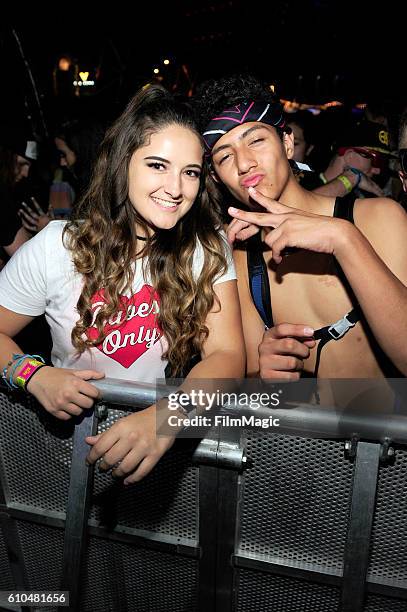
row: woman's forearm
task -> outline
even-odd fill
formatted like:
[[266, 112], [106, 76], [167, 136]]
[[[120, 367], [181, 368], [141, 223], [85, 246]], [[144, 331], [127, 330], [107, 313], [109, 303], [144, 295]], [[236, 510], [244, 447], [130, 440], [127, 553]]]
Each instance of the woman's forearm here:
[[197, 364], [192, 369], [187, 378], [216, 379], [240, 378], [244, 377], [245, 367], [245, 361], [246, 357], [244, 352], [231, 350], [219, 350], [215, 351], [203, 359]]
[[[13, 355], [21, 355], [24, 353], [21, 349], [12, 338], [3, 333], [0, 333], [0, 371], [3, 372], [5, 367], [7, 376], [11, 375], [10, 374], [11, 364], [9, 367], [8, 365], [13, 359]], [[22, 367], [24, 362], [22, 362], [20, 367]]]

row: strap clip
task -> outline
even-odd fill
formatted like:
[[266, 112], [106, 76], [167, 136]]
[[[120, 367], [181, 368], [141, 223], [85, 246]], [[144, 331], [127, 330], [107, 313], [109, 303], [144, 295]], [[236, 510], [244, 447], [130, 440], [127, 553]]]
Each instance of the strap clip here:
[[353, 322], [347, 318], [352, 313], [348, 312], [343, 318], [339, 320], [328, 328], [328, 332], [334, 340], [338, 340], [344, 336], [351, 328], [355, 326], [356, 322]]

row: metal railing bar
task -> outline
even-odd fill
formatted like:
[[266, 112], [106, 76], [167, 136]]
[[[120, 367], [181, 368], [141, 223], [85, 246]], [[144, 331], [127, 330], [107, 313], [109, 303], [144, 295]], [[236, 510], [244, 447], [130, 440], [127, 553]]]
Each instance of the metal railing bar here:
[[265, 432], [293, 435], [303, 437], [345, 439], [353, 437], [378, 442], [388, 440], [401, 445], [407, 445], [407, 416], [402, 415], [374, 414], [367, 414], [365, 408], [362, 412], [341, 410], [337, 408], [316, 406], [309, 404], [294, 405], [291, 409], [281, 408], [255, 408], [245, 405], [231, 405], [222, 409], [222, 413], [237, 416], [257, 417], [261, 419], [268, 418], [272, 415], [274, 419], [279, 419], [279, 426]]
[[85, 441], [85, 437], [96, 433], [98, 420], [94, 410], [91, 415], [80, 418], [75, 428], [70, 474], [70, 479], [66, 515], [63, 555], [61, 590], [70, 591], [70, 610], [75, 611], [80, 610], [80, 589], [82, 573], [82, 561], [87, 545], [87, 525], [93, 479], [94, 467], [86, 465], [85, 460], [90, 448]]
[[[407, 445], [407, 414], [368, 413], [366, 406], [362, 406], [360, 411], [355, 409], [348, 410], [330, 406], [321, 406], [310, 404], [289, 402], [285, 408], [254, 408], [249, 405], [231, 405], [223, 408], [222, 412], [234, 416], [253, 416], [261, 418], [267, 418], [271, 415], [281, 421], [277, 432], [306, 437], [325, 437], [343, 439], [355, 436], [361, 439], [375, 441], [383, 441], [387, 439], [402, 445]], [[164, 395], [174, 390], [174, 387], [114, 379], [104, 379], [92, 382], [101, 392], [101, 401], [118, 405], [122, 405], [134, 410], [148, 406], [156, 402], [157, 390]]]
[[[190, 557], [199, 557], [200, 551], [197, 540], [183, 537], [173, 536], [168, 534], [138, 529], [121, 525], [117, 525], [114, 529], [107, 530], [100, 522], [93, 519], [88, 519], [88, 533], [93, 536], [104, 539], [126, 543], [134, 543], [145, 548], [161, 550], [167, 552], [175, 552], [183, 556]], [[8, 516], [14, 519], [52, 528], [63, 530], [65, 527], [65, 519], [60, 517], [62, 513], [53, 512], [49, 515], [40, 510], [38, 512], [30, 507], [30, 510], [26, 510], [24, 505], [16, 503], [12, 503], [8, 507], [0, 506], [0, 513]]]
[[354, 470], [350, 516], [345, 548], [342, 593], [342, 612], [358, 612], [364, 610], [366, 579], [370, 553], [372, 528], [374, 517], [381, 445], [367, 442], [358, 442]]
[[[297, 404], [291, 403], [284, 408], [255, 408], [248, 405], [231, 405], [223, 408], [222, 412], [235, 416], [249, 415], [267, 419], [270, 415], [280, 420], [278, 432], [294, 435], [345, 439], [354, 436], [367, 440], [380, 441], [387, 439], [400, 444], [407, 444], [407, 414], [369, 413], [363, 405], [360, 411], [355, 409], [348, 410], [330, 406], [320, 406], [312, 404]], [[110, 379], [93, 382], [100, 389], [104, 402], [126, 405], [130, 407], [144, 407], [150, 405], [156, 401], [157, 386], [152, 384], [121, 381]], [[163, 391], [169, 392], [174, 389], [163, 385], [159, 388]]]

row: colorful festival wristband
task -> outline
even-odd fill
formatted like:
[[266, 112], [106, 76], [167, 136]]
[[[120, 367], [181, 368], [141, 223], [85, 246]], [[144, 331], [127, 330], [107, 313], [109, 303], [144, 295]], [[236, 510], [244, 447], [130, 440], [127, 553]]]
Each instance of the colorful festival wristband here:
[[26, 387], [29, 381], [36, 372], [40, 369], [46, 365], [45, 363], [33, 358], [28, 360], [17, 374], [14, 381], [17, 386], [26, 391]]
[[336, 177], [344, 186], [347, 194], [351, 192], [353, 188], [353, 186], [351, 182], [347, 177], [343, 175], [340, 175]]

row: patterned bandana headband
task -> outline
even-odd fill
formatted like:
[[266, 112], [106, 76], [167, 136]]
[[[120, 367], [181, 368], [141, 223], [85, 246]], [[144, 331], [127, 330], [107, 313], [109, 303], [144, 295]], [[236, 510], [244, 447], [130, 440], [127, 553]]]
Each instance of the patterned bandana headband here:
[[282, 108], [279, 102], [269, 103], [258, 101], [251, 101], [238, 104], [232, 108], [227, 109], [221, 112], [219, 116], [212, 119], [207, 126], [203, 133], [206, 149], [206, 154], [210, 155], [213, 148], [217, 141], [225, 134], [234, 128], [244, 123], [251, 122], [261, 122], [279, 128], [283, 128], [285, 123], [284, 121]]

